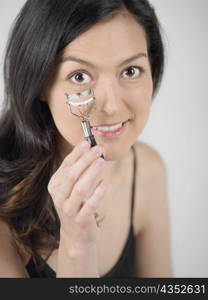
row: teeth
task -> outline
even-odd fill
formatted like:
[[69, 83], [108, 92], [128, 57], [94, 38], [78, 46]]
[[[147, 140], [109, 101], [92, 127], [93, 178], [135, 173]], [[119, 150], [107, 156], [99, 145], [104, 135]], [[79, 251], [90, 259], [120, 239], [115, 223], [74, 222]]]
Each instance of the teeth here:
[[121, 128], [123, 123], [119, 123], [119, 124], [112, 126], [110, 126], [106, 127], [108, 126], [98, 127], [94, 127], [95, 130], [104, 131], [114, 131], [120, 128]]

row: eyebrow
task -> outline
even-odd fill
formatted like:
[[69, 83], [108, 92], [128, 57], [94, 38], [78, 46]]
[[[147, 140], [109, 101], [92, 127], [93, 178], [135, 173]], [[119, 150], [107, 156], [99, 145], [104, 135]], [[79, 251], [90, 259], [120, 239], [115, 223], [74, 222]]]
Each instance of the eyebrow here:
[[[91, 62], [83, 60], [84, 59], [77, 58], [73, 56], [67, 56], [69, 57], [62, 58], [59, 62], [59, 63], [63, 63], [67, 61], [73, 61], [77, 62], [81, 64], [84, 64], [91, 67], [96, 67]], [[117, 66], [120, 67], [131, 62], [132, 61], [138, 59], [142, 57], [146, 57], [147, 59], [147, 54], [145, 53], [140, 53], [136, 54], [127, 59], [126, 59], [121, 63]]]

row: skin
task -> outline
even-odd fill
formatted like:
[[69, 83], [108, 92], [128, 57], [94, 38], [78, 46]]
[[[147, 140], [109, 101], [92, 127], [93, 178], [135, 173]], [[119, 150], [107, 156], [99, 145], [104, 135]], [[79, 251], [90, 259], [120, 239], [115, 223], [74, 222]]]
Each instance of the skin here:
[[[110, 138], [96, 136], [96, 140], [98, 144], [103, 145], [106, 164], [104, 174], [105, 179], [114, 177], [121, 165], [121, 161], [144, 128], [148, 119], [150, 110], [153, 85], [150, 65], [147, 52], [147, 44], [144, 30], [134, 19], [128, 12], [124, 11], [109, 21], [101, 22], [97, 24], [70, 43], [60, 55], [51, 81], [45, 93], [44, 98], [47, 101], [59, 133], [59, 141], [61, 154], [63, 158], [71, 151], [73, 147], [83, 140], [83, 134], [79, 119], [71, 114], [66, 103], [65, 92], [71, 93], [93, 87], [96, 99], [97, 109], [90, 119], [91, 125], [108, 124], [124, 121], [130, 119], [127, 130], [121, 136]], [[147, 57], [140, 57], [118, 68], [121, 62], [139, 53], [145, 53]], [[73, 61], [65, 60], [69, 55], [92, 63], [93, 67]], [[75, 72], [79, 73], [82, 72], [77, 79]], [[143, 74], [138, 68], [140, 67], [144, 69]]]

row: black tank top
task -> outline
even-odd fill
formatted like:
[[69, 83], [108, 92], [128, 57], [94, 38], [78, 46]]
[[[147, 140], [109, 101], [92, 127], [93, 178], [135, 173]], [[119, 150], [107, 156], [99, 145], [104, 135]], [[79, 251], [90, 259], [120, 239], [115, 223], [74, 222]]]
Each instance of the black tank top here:
[[[131, 148], [133, 152], [134, 159], [133, 166], [133, 176], [132, 187], [131, 206], [130, 225], [128, 237], [124, 247], [115, 265], [104, 275], [101, 277], [122, 278], [136, 277], [135, 266], [136, 268], [136, 261], [135, 257], [136, 251], [135, 238], [133, 228], [133, 213], [134, 209], [135, 187], [135, 182], [137, 166], [137, 159], [135, 150], [133, 145]], [[33, 259], [31, 258], [26, 266], [27, 272], [31, 278], [35, 277], [48, 278], [55, 278], [56, 274], [54, 270], [45, 262], [44, 268], [39, 271], [36, 268]], [[39, 258], [42, 262], [43, 260], [39, 255]]]

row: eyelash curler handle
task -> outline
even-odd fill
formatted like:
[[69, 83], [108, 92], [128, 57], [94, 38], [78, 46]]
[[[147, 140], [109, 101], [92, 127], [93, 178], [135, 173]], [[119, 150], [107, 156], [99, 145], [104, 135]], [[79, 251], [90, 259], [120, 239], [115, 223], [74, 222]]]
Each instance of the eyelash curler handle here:
[[[85, 140], [86, 140], [90, 143], [91, 147], [93, 147], [97, 145], [95, 138], [91, 131], [89, 122], [88, 120], [84, 120], [81, 122], [84, 134], [84, 136]], [[100, 157], [104, 159], [104, 157], [102, 153]]]
[[[90, 135], [92, 136], [86, 136], [85, 138], [91, 145], [93, 147], [97, 145], [96, 141], [94, 137], [94, 135]], [[100, 157], [104, 159], [103, 153]]]

